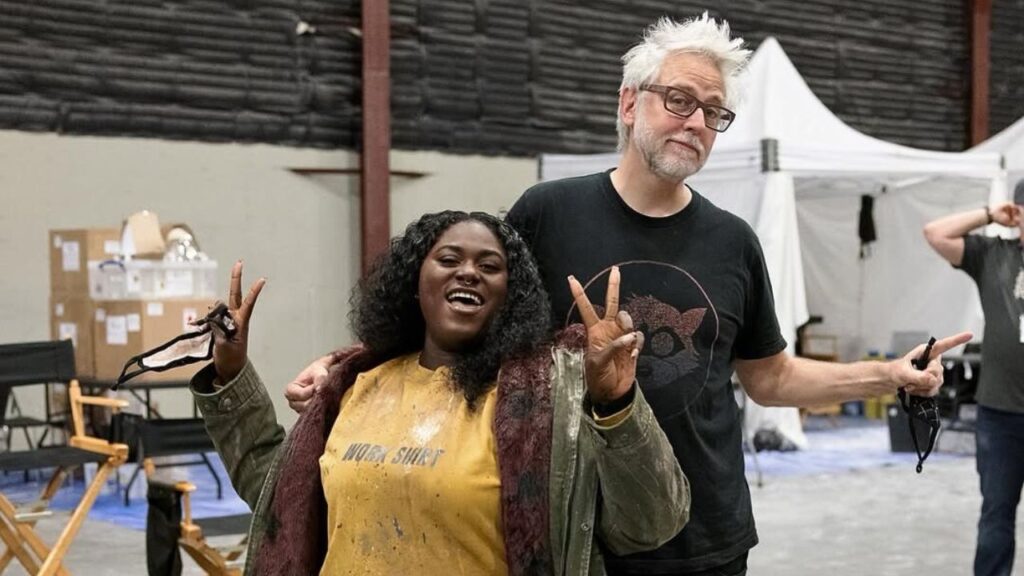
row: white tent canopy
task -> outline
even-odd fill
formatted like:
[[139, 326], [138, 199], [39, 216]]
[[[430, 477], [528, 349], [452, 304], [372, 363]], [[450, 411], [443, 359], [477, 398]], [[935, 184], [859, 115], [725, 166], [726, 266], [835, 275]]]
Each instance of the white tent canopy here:
[[973, 152], [996, 153], [1002, 156], [1005, 170], [1006, 181], [1001, 188], [997, 186], [991, 199], [991, 203], [998, 203], [1012, 199], [1013, 189], [1016, 183], [1024, 178], [1024, 118], [1021, 118], [1001, 132], [969, 150]]
[[[857, 357], [869, 348], [887, 351], [895, 331], [923, 331], [939, 334], [980, 327], [980, 313], [974, 288], [964, 275], [954, 273], [927, 246], [920, 231], [926, 221], [962, 208], [982, 206], [1002, 181], [999, 154], [982, 151], [955, 153], [920, 150], [887, 142], [859, 133], [836, 117], [811, 91], [774, 37], [765, 39], [752, 58], [744, 77], [745, 94], [732, 127], [718, 138], [706, 166], [687, 182], [718, 205], [749, 221], [762, 241], [774, 289], [777, 311], [785, 336], [793, 343], [796, 327], [807, 320], [809, 312], [824, 316], [825, 324], [814, 331], [843, 335], [842, 356]], [[591, 155], [544, 155], [541, 159], [541, 179], [546, 180], [589, 173], [615, 166], [618, 153]], [[869, 258], [859, 260], [858, 213], [862, 194], [874, 195], [878, 239]]]

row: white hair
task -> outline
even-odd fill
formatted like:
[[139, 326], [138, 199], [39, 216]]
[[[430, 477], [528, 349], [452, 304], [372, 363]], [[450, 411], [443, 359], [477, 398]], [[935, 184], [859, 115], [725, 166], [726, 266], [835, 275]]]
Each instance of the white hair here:
[[[726, 107], [735, 108], [741, 100], [739, 76], [752, 52], [744, 47], [743, 38], [731, 38], [729, 22], [713, 20], [706, 11], [699, 17], [677, 22], [667, 17], [662, 17], [644, 31], [643, 40], [628, 51], [622, 58], [624, 66], [620, 94], [626, 89], [638, 89], [641, 85], [655, 81], [666, 58], [670, 55], [682, 53], [700, 54], [709, 58], [717, 67], [723, 79]], [[630, 136], [630, 129], [618, 117], [617, 124], [620, 151], [624, 148]]]

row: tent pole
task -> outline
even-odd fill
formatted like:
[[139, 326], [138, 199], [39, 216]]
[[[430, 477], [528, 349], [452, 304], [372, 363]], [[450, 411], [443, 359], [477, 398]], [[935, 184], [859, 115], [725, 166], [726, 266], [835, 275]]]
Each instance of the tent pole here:
[[778, 156], [778, 140], [773, 138], [765, 138], [761, 140], [761, 169], [762, 173], [772, 172], [776, 172], [780, 170]]

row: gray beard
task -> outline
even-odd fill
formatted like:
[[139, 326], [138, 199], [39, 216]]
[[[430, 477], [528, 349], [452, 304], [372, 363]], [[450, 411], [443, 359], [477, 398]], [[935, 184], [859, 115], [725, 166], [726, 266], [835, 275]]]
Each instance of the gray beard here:
[[703, 164], [699, 162], [677, 161], [668, 161], [659, 153], [650, 154], [643, 147], [637, 146], [641, 154], [650, 171], [659, 178], [670, 181], [681, 182], [695, 174], [702, 168]]
[[678, 183], [695, 174], [703, 167], [704, 162], [698, 159], [692, 161], [673, 158], [667, 153], [657, 148], [658, 143], [651, 136], [649, 128], [646, 124], [640, 123], [634, 127], [632, 136], [633, 142], [651, 173], [661, 179]]

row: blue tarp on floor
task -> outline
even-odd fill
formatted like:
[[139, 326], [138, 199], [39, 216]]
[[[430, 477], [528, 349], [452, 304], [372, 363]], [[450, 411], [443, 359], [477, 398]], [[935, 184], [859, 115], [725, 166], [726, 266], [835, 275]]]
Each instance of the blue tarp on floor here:
[[[791, 452], [762, 451], [756, 455], [745, 454], [748, 479], [755, 480], [759, 465], [763, 477], [824, 474], [837, 474], [858, 469], [893, 466], [907, 467], [908, 473], [913, 473], [917, 458], [914, 453], [893, 453], [890, 449], [888, 428], [883, 422], [854, 418], [844, 418], [834, 421], [812, 417], [805, 428], [810, 444], [808, 450]], [[249, 508], [232, 489], [226, 473], [217, 455], [208, 455], [224, 485], [223, 499], [216, 499], [216, 484], [205, 466], [192, 466], [160, 469], [161, 476], [192, 481], [198, 487], [192, 496], [193, 514], [197, 519], [247, 513]], [[144, 478], [140, 476], [132, 488], [131, 505], [126, 507], [123, 502], [123, 490], [134, 469], [134, 464], [120, 467], [121, 487], [110, 481], [89, 513], [90, 518], [112, 522], [133, 529], [144, 530], [147, 510]], [[30, 482], [26, 483], [21, 473], [11, 473], [0, 477], [0, 490], [15, 503], [34, 501], [45, 484], [48, 473], [32, 472]], [[68, 510], [76, 503], [84, 488], [83, 479], [76, 479], [60, 491], [53, 508]], [[928, 462], [971, 457], [944, 453], [932, 453]], [[923, 473], [929, 473], [927, 461]]]
[[[225, 516], [250, 512], [248, 506], [237, 495], [232, 488], [226, 472], [216, 453], [210, 453], [209, 457], [223, 485], [223, 498], [217, 499], [216, 484], [206, 466], [188, 466], [161, 468], [158, 473], [163, 477], [190, 481], [198, 487], [191, 497], [193, 517], [202, 518]], [[145, 529], [147, 511], [145, 478], [141, 473], [131, 489], [130, 506], [124, 506], [124, 490], [135, 467], [132, 463], [119, 467], [120, 488], [114, 480], [108, 482], [89, 513], [89, 518], [111, 522], [123, 526], [139, 530]], [[30, 475], [30, 481], [26, 483], [21, 472], [12, 472], [0, 477], [0, 489], [14, 504], [36, 500], [50, 476], [50, 471], [32, 471]], [[70, 510], [76, 505], [84, 490], [85, 482], [80, 478], [71, 480], [58, 493], [52, 505], [55, 510]], [[168, 463], [174, 460], [165, 459]]]
[[[778, 476], [810, 475], [828, 473], [840, 473], [851, 470], [877, 467], [902, 466], [913, 472], [917, 463], [917, 454], [903, 452], [895, 453], [890, 450], [889, 428], [885, 422], [860, 418], [843, 418], [833, 421], [819, 417], [811, 417], [804, 428], [809, 442], [808, 450], [789, 452], [763, 451], [754, 455], [748, 452], [745, 456], [748, 479], [757, 474], [757, 464], [765, 477]], [[973, 456], [933, 452], [924, 465], [923, 473], [928, 473], [928, 463], [957, 458], [973, 458]], [[922, 438], [922, 449], [928, 438]]]

